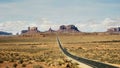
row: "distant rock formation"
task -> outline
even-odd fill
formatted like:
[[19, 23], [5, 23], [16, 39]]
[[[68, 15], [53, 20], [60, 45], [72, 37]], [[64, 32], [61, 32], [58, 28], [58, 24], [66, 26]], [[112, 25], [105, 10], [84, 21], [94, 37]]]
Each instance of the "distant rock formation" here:
[[80, 32], [76, 26], [74, 25], [70, 25], [64, 26], [66, 25], [61, 25], [59, 28], [58, 32], [68, 33], [71, 32]]
[[51, 28], [50, 27], [48, 31], [45, 31], [48, 33], [57, 32]]
[[22, 29], [21, 34], [33, 34], [41, 32], [36, 28], [38, 27], [28, 27], [28, 30], [23, 30]]
[[107, 29], [107, 32], [120, 32], [120, 27], [114, 27], [116, 28], [111, 28]]
[[11, 33], [0, 31], [0, 35], [12, 35], [12, 33]]
[[[62, 25], [58, 28], [60, 29], [56, 31], [51, 28], [49, 28], [49, 30], [42, 33], [56, 33], [54, 32], [63, 33], [73, 33], [80, 32], [76, 26], [74, 25], [70, 25], [64, 26], [66, 25]], [[22, 29], [21, 34], [39, 34], [41, 32], [36, 28], [38, 27], [28, 27], [28, 30], [23, 30]]]
[[22, 29], [21, 34], [27, 33], [29, 31], [27, 30], [23, 30]]

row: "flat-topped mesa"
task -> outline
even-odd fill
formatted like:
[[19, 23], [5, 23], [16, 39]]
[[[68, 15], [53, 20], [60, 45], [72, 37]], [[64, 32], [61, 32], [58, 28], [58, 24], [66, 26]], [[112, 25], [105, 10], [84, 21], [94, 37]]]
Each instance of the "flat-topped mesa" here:
[[28, 27], [28, 32], [31, 33], [36, 33], [40, 31], [36, 28], [38, 27]]
[[71, 32], [80, 32], [76, 26], [74, 25], [70, 25], [64, 26], [66, 25], [61, 25], [59, 28], [58, 32], [68, 33]]
[[28, 27], [28, 31], [38, 31], [37, 27]]
[[[56, 31], [56, 30], [53, 30], [52, 28], [49, 28], [49, 30], [44, 32], [43, 33], [55, 33], [58, 32], [58, 33], [77, 33], [80, 32], [78, 29], [75, 25], [67, 25], [66, 27], [65, 25], [62, 25], [59, 27], [59, 30]], [[40, 32], [37, 27], [28, 27], [28, 29], [27, 30], [23, 30], [21, 31], [21, 34], [26, 34], [29, 35], [29, 34], [35, 35], [35, 34], [40, 34]], [[42, 32], [41, 33], [42, 33]]]
[[113, 27], [115, 28], [111, 28], [107, 29], [107, 32], [120, 32], [120, 27]]
[[36, 28], [38, 27], [28, 27], [28, 30], [23, 30], [22, 29], [21, 34], [33, 34], [41, 32]]

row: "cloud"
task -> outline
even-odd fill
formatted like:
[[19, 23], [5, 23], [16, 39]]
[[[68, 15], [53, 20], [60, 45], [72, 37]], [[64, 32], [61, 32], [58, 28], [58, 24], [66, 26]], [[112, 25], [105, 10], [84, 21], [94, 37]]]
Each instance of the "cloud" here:
[[7, 0], [8, 2], [2, 3], [0, 3], [0, 18], [3, 17], [5, 18], [1, 19], [2, 21], [6, 20], [7, 21], [12, 19], [13, 20], [19, 20], [19, 18], [23, 19], [23, 20], [27, 18], [28, 21], [30, 21], [30, 20], [40, 16], [43, 17], [45, 17], [53, 19], [58, 19], [60, 22], [62, 19], [62, 22], [66, 23], [66, 19], [74, 21], [74, 19], [79, 18], [76, 20], [82, 19], [80, 20], [85, 20], [91, 18], [97, 18], [110, 17], [108, 16], [114, 17], [118, 16], [119, 18], [119, 12], [120, 12], [119, 8], [120, 4], [116, 5], [117, 4], [108, 4], [104, 3], [106, 4], [101, 3], [98, 1], [94, 0], [90, 1], [86, 0], [80, 1], [82, 0], [76, 0], [74, 1], [70, 0], [68, 3], [68, 0], [64, 1], [64, 2], [61, 0], [34, 0], [36, 1], [32, 0], [19, 0], [21, 1], [12, 0], [12, 2], [8, 3], [9, 1], [10, 0]]
[[104, 20], [100, 22], [100, 21], [91, 20], [81, 23], [76, 23], [76, 24], [80, 30], [84, 32], [84, 31], [87, 32], [103, 32], [107, 30], [108, 28], [113, 27], [120, 27], [120, 19], [113, 19], [108, 18], [104, 19]]
[[120, 19], [113, 19], [107, 18], [101, 23], [106, 27], [120, 27]]
[[19, 30], [25, 29], [25, 28], [27, 24], [27, 22], [25, 21], [8, 21], [0, 23], [0, 27], [2, 27], [0, 29], [3, 31], [11, 32], [15, 34], [16, 33], [21, 31]]
[[59, 23], [55, 23], [55, 22], [48, 20], [50, 19], [45, 18], [42, 18], [38, 19], [36, 23], [37, 24], [37, 28], [38, 26], [41, 31], [45, 31], [49, 29], [50, 28], [54, 29], [54, 30], [58, 29], [59, 25]]
[[48, 20], [47, 18], [41, 18], [38, 20], [33, 22], [27, 21], [11, 21], [1, 22], [0, 25], [0, 30], [14, 33], [14, 34], [18, 32], [19, 32], [20, 34], [21, 30], [25, 30], [30, 26], [31, 27], [35, 26], [36, 28], [37, 26], [40, 31], [45, 31], [49, 29], [50, 27], [56, 30], [58, 28], [59, 24], [53, 22]]
[[[0, 30], [14, 33], [15, 35], [18, 31], [20, 34], [21, 30], [25, 30], [30, 26], [34, 26], [39, 27], [37, 28], [41, 31], [45, 31], [49, 29], [50, 27], [55, 30], [58, 30], [60, 25], [69, 25], [70, 23], [65, 24], [67, 23], [60, 23], [62, 24], [54, 22], [50, 20], [47, 18], [40, 18], [35, 21], [30, 22], [32, 21], [11, 21], [1, 22], [0, 25]], [[107, 18], [102, 21], [92, 20], [90, 20], [82, 22], [72, 23], [70, 24], [76, 25], [79, 29], [80, 31], [85, 32], [103, 32], [107, 30], [108, 28], [113, 27], [119, 27], [120, 25], [120, 18], [116, 19], [113, 19]]]

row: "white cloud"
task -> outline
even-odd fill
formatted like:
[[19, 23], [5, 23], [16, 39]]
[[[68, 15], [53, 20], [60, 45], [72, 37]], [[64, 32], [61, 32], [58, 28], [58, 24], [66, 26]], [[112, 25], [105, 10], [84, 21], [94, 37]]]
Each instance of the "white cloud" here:
[[59, 25], [58, 24], [48, 20], [47, 18], [42, 18], [37, 21], [32, 22], [26, 21], [11, 21], [1, 22], [0, 25], [0, 30], [14, 33], [14, 34], [18, 32], [20, 33], [21, 30], [26, 30], [30, 25], [31, 27], [34, 26], [39, 27], [37, 28], [41, 31], [45, 31], [49, 29], [51, 26], [52, 29], [56, 29], [57, 28], [58, 30]]
[[51, 21], [46, 18], [42, 18], [38, 19], [36, 23], [37, 24], [37, 28], [38, 26], [41, 31], [45, 31], [49, 29], [50, 28], [54, 29], [54, 30], [58, 29], [59, 25], [59, 23], [56, 23]]
[[101, 23], [106, 27], [119, 27], [120, 25], [120, 19], [113, 19], [107, 18]]
[[99, 21], [90, 20], [86, 22], [82, 23], [78, 23], [76, 24], [79, 28], [81, 31], [90, 32], [103, 32], [107, 30], [108, 28], [113, 27], [120, 27], [120, 19], [113, 19], [108, 18], [104, 19], [104, 20], [100, 22], [101, 21], [97, 22]]
[[21, 31], [19, 30], [25, 29], [25, 28], [27, 24], [26, 23], [28, 22], [24, 21], [6, 21], [8, 22], [4, 22], [0, 23], [1, 29], [3, 31], [11, 32], [15, 34], [16, 33]]
[[[45, 18], [42, 18], [38, 19], [39, 20], [33, 22], [27, 21], [11, 21], [1, 22], [0, 25], [0, 30], [14, 33], [14, 34], [21, 31], [21, 30], [25, 30], [26, 29], [30, 26], [34, 26], [39, 27], [37, 28], [41, 31], [45, 31], [49, 29], [50, 27], [55, 30], [58, 30], [60, 25], [69, 25], [67, 24], [62, 24], [50, 21], [49, 19]], [[85, 22], [75, 23], [72, 24], [78, 27], [80, 31], [87, 32], [97, 32], [106, 31], [108, 27], [109, 28], [112, 27], [116, 27], [120, 26], [120, 19], [119, 18], [117, 19], [112, 19], [108, 18], [104, 19], [104, 20], [100, 22], [99, 20], [99, 22], [95, 20], [89, 20]]]

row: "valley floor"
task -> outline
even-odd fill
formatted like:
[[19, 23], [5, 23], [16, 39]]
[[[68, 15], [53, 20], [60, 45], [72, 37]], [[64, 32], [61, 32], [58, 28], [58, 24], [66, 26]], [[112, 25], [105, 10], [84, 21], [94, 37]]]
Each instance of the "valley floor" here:
[[[78, 64], [77, 63], [73, 63], [64, 56], [60, 50], [57, 43], [56, 39], [56, 35], [45, 35], [43, 36], [31, 36], [33, 37], [25, 36], [16, 36], [0, 37], [0, 68], [10, 68], [14, 67], [19, 68], [56, 68], [64, 68], [69, 67], [74, 68], [78, 68]], [[120, 35], [77, 35], [68, 35], [60, 34], [58, 35], [62, 43], [63, 47], [64, 47], [69, 51], [74, 54], [78, 56], [88, 58], [94, 60], [99, 61], [116, 65], [120, 66]]]

